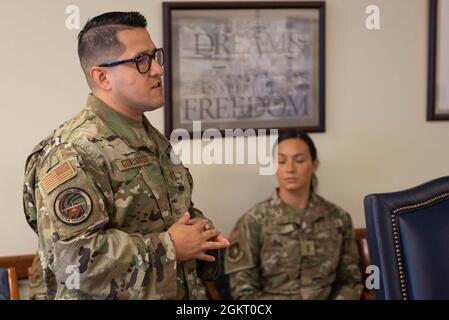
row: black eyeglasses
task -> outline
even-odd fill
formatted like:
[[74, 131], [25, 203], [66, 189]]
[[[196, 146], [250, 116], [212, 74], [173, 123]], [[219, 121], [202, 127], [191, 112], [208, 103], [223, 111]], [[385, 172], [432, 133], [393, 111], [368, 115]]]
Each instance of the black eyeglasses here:
[[139, 73], [144, 74], [148, 72], [151, 68], [151, 66], [153, 59], [157, 61], [158, 64], [162, 67], [164, 63], [164, 53], [162, 48], [155, 48], [151, 54], [147, 54], [145, 53], [140, 55], [135, 58], [112, 62], [99, 65], [101, 67], [112, 67], [123, 64], [127, 63], [134, 62]]

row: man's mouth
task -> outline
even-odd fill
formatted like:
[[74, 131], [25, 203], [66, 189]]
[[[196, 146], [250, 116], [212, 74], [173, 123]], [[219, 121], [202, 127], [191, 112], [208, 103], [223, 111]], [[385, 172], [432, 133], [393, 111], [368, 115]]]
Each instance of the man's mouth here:
[[151, 87], [153, 88], [151, 89], [155, 89], [161, 87], [161, 81], [159, 81]]

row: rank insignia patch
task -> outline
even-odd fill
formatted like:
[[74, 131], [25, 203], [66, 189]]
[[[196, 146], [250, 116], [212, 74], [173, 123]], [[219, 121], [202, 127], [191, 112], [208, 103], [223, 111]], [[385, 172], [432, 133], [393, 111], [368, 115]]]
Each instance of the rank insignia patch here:
[[57, 217], [63, 222], [67, 224], [74, 225], [81, 223], [88, 219], [92, 211], [92, 203], [91, 199], [86, 192], [80, 189], [76, 188], [70, 188], [61, 192], [57, 197], [55, 201], [54, 207]]
[[301, 252], [302, 255], [305, 256], [314, 256], [316, 253], [315, 246], [315, 242], [310, 240], [304, 240], [300, 242]]

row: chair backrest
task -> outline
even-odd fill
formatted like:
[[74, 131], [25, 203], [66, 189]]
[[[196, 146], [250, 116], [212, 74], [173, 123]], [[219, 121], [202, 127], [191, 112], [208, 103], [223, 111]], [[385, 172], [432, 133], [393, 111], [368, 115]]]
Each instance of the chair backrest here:
[[28, 280], [28, 269], [31, 265], [35, 255], [21, 255], [19, 256], [14, 256], [0, 257], [0, 269], [6, 270], [6, 272], [8, 279], [7, 281], [9, 289], [8, 295], [9, 299], [13, 300], [17, 300], [20, 298], [19, 293], [19, 289], [18, 280]]
[[16, 269], [13, 267], [9, 268], [0, 268], [0, 300], [19, 300], [19, 290]]
[[380, 288], [376, 290], [376, 299], [449, 299], [449, 251], [446, 246], [449, 241], [449, 177], [443, 177], [404, 191], [391, 193], [375, 194], [367, 196], [364, 201], [369, 250], [372, 264], [378, 266], [380, 273]]
[[10, 299], [10, 295], [9, 280], [8, 269], [2, 268], [0, 268], [0, 300], [8, 300]]

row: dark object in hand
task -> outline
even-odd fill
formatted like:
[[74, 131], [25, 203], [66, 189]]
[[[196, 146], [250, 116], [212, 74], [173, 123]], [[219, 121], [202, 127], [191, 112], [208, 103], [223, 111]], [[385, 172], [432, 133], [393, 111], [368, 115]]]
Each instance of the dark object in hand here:
[[210, 281], [215, 280], [220, 270], [220, 264], [221, 266], [220, 259], [221, 261], [220, 249], [216, 249], [218, 250], [209, 250], [204, 253], [215, 257], [215, 261], [213, 262], [201, 261], [203, 260], [197, 260], [197, 272], [200, 279], [204, 281]]

